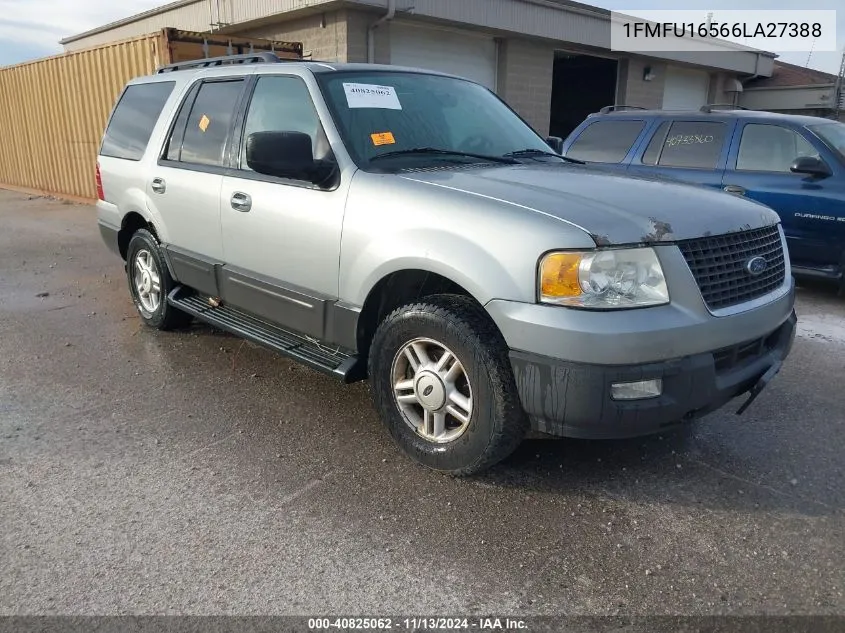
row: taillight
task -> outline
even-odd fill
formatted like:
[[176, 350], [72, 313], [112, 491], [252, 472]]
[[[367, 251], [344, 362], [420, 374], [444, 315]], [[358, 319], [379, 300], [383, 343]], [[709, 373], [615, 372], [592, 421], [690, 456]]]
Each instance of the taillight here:
[[104, 192], [102, 182], [99, 163], [97, 163], [96, 168], [96, 174], [95, 179], [96, 177], [97, 196], [99, 200], [105, 200]]

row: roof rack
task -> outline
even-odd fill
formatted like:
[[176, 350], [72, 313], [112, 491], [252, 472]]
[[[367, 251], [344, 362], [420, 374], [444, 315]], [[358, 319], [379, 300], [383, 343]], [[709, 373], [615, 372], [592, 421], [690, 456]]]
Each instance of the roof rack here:
[[647, 110], [643, 107], [630, 105], [619, 104], [617, 105], [611, 105], [603, 107], [599, 110], [599, 114], [605, 114], [616, 111], [627, 110]]
[[715, 110], [748, 110], [748, 108], [742, 106], [731, 104], [708, 104], [701, 107], [700, 111], [704, 113], [710, 113]]
[[263, 63], [277, 63], [285, 61], [303, 61], [299, 59], [288, 60], [278, 57], [275, 53], [269, 52], [259, 52], [255, 53], [236, 55], [231, 55], [180, 62], [163, 66], [157, 69], [157, 74], [193, 69], [216, 67], [227, 65]]

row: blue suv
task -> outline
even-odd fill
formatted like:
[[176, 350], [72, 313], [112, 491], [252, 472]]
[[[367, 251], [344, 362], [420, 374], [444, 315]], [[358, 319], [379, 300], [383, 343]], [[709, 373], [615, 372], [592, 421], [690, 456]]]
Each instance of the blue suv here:
[[705, 105], [700, 111], [670, 111], [648, 110], [626, 106], [609, 106], [588, 117], [563, 143], [563, 155], [634, 175], [660, 176], [716, 188], [766, 204], [779, 214], [787, 239], [793, 271], [796, 276], [815, 276], [837, 281], [845, 292], [845, 124], [814, 117], [789, 115]]

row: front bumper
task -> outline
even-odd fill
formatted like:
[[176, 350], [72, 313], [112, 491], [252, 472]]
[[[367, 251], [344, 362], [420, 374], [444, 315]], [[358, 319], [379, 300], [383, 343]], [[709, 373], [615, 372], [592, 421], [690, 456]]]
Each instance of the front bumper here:
[[[554, 435], [592, 439], [635, 437], [662, 431], [718, 409], [732, 399], [752, 389], [761, 377], [789, 354], [794, 339], [797, 319], [794, 310], [779, 327], [756, 339], [714, 351], [646, 364], [624, 365], [601, 365], [563, 361], [527, 352], [511, 351], [510, 356], [521, 401], [535, 430]], [[663, 379], [663, 394], [656, 398], [633, 401], [615, 401], [610, 396], [612, 383], [656, 379]]]

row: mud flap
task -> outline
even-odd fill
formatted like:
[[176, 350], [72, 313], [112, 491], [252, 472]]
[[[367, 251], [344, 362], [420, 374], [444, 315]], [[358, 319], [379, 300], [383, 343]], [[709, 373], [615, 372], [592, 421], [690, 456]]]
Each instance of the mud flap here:
[[783, 363], [782, 360], [777, 360], [763, 375], [752, 388], [749, 392], [749, 397], [737, 411], [735, 415], [742, 415], [755, 400], [772, 379], [776, 376], [782, 367]]

